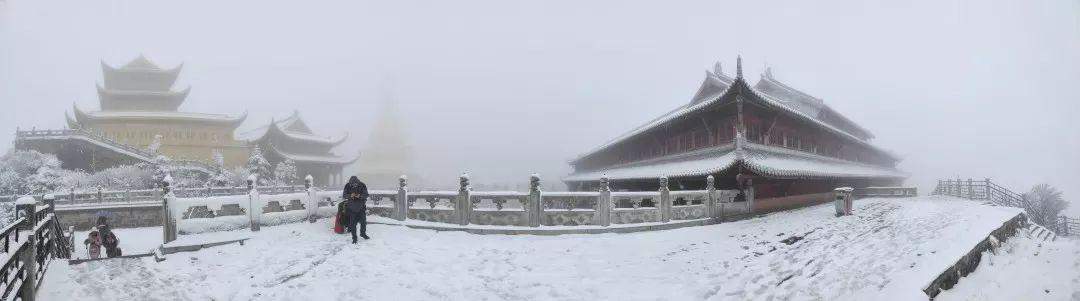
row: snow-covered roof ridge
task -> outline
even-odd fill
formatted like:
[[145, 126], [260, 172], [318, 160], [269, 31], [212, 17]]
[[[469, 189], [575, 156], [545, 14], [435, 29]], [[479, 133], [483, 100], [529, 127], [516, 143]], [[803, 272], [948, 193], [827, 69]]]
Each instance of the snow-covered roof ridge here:
[[580, 155], [571, 162], [575, 162], [589, 156], [636, 136], [641, 133], [666, 123], [684, 116], [690, 113], [695, 112], [707, 107], [712, 104], [717, 102], [730, 91], [734, 84], [726, 88], [723, 92], [716, 96], [704, 100], [695, 104], [691, 104], [683, 105], [649, 122], [611, 140], [595, 148]]
[[760, 175], [782, 177], [834, 178], [860, 177], [883, 178], [907, 178], [909, 174], [896, 169], [840, 159], [773, 146], [749, 142], [738, 134], [735, 141], [724, 145], [651, 159], [612, 166], [600, 169], [578, 172], [564, 177], [563, 181], [595, 181], [605, 176], [611, 179], [627, 180], [640, 179], [653, 179], [663, 177], [678, 177], [705, 176], [721, 172], [736, 165], [741, 165]]
[[809, 115], [797, 109], [790, 107], [782, 101], [770, 95], [759, 92], [747, 86], [747, 90], [753, 95], [762, 100], [768, 104], [806, 120], [816, 124], [821, 127], [829, 130], [856, 143], [867, 147], [884, 154], [894, 159], [900, 159], [900, 157], [890, 151], [881, 148], [853, 134], [838, 128], [815, 117]]
[[[345, 132], [342, 136], [336, 138], [327, 136], [320, 136], [312, 134], [308, 131], [302, 131], [288, 130], [288, 128], [303, 122], [296, 112], [287, 118], [276, 122], [273, 118], [268, 124], [253, 129], [236, 134], [235, 139], [245, 141], [254, 141], [262, 139], [272, 131], [276, 134], [280, 134], [289, 138], [313, 143], [336, 146], [341, 144], [349, 137], [349, 133]], [[308, 128], [304, 124], [303, 128]]]
[[301, 154], [286, 152], [275, 146], [271, 145], [270, 150], [288, 159], [299, 162], [312, 162], [327, 163], [350, 164], [356, 161], [359, 157], [348, 158], [342, 157], [332, 154], [323, 155]]
[[203, 113], [168, 111], [84, 111], [79, 108], [77, 104], [73, 103], [73, 110], [75, 117], [73, 121], [80, 124], [87, 121], [103, 119], [179, 119], [223, 122], [238, 125], [246, 119], [247, 115], [246, 111], [238, 116], [232, 116], [223, 114]]
[[[864, 134], [869, 138], [874, 138], [873, 133], [841, 114], [826, 103], [822, 99], [809, 94], [793, 87], [775, 78], [772, 72], [771, 67], [767, 67], [765, 72], [762, 75], [757, 84], [754, 85], [754, 90], [774, 97], [786, 103], [804, 101], [810, 102], [813, 110], [802, 110], [815, 118], [820, 118], [820, 114], [822, 110], [827, 110], [832, 112], [834, 116], [842, 120], [848, 125]], [[773, 87], [799, 99], [785, 99], [784, 95], [774, 95], [768, 91]], [[804, 107], [800, 104], [800, 108]]]

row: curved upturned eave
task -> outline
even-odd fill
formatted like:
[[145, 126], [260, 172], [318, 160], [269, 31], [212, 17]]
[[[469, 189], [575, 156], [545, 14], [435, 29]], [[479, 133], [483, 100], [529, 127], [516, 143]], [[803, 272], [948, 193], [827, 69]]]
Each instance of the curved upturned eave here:
[[70, 130], [71, 129], [77, 129], [81, 128], [81, 126], [77, 121], [72, 118], [68, 112], [64, 112], [65, 118], [65, 120]]
[[252, 141], [260, 140], [268, 136], [272, 135], [285, 138], [289, 140], [301, 140], [306, 142], [334, 147], [339, 145], [347, 139], [349, 133], [347, 133], [337, 140], [322, 137], [296, 134], [290, 133], [281, 128], [278, 122], [274, 122], [272, 121], [267, 131], [261, 137], [250, 139]]
[[270, 144], [269, 150], [286, 159], [296, 162], [303, 162], [323, 164], [346, 165], [354, 163], [359, 159], [359, 155], [349, 158], [339, 157], [333, 154], [317, 155], [311, 155], [295, 154], [283, 151], [275, 146]]

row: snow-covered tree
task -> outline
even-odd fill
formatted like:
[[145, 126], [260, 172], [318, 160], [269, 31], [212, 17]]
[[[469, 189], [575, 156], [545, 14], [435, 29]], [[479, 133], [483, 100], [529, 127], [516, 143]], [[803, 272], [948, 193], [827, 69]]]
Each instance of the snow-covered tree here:
[[1048, 184], [1039, 184], [1034, 187], [1028, 192], [1022, 195], [1023, 206], [1029, 218], [1037, 224], [1050, 227], [1055, 224], [1061, 211], [1063, 211], [1069, 204], [1064, 200], [1060, 191]]
[[271, 173], [271, 165], [265, 158], [260, 148], [256, 145], [252, 150], [250, 154], [246, 165], [245, 165], [248, 175], [253, 174], [259, 174], [259, 184], [265, 184], [270, 179]]
[[171, 159], [162, 155], [157, 155], [149, 164], [143, 163], [139, 167], [150, 171], [153, 182], [155, 187], [159, 187], [165, 177], [166, 176], [171, 174], [173, 169]]
[[0, 193], [7, 194], [22, 194], [50, 190], [60, 186], [68, 178], [62, 169], [60, 160], [54, 155], [41, 153], [33, 150], [11, 150], [0, 158]]
[[214, 174], [211, 175], [209, 182], [209, 186], [228, 186], [233, 185], [235, 175], [224, 167], [224, 157], [219, 150], [213, 150], [213, 161], [215, 169]]
[[287, 159], [287, 160], [280, 162], [276, 164], [274, 170], [274, 174], [275, 184], [280, 185], [292, 185], [296, 184], [298, 177], [297, 172], [297, 168], [294, 161]]

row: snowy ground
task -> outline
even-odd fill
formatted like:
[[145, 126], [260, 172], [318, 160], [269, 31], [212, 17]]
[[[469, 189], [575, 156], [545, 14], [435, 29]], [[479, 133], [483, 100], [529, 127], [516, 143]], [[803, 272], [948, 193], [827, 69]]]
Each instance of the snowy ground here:
[[952, 289], [944, 292], [938, 296], [938, 300], [1080, 300], [1080, 241], [1075, 238], [1060, 238], [1056, 241], [1044, 241], [1020, 235], [1009, 240], [993, 253], [985, 252], [979, 267], [960, 282]]
[[832, 217], [832, 205], [823, 205], [725, 224], [641, 233], [549, 236], [476, 235], [459, 232], [440, 232], [385, 225], [370, 225], [372, 240], [351, 246], [346, 236], [333, 235], [325, 218], [316, 224], [298, 223], [264, 228], [243, 246], [231, 245], [172, 255], [159, 264], [151, 258], [101, 261], [75, 265], [55, 264], [47, 274], [40, 295], [44, 300], [353, 300], [623, 300], [778, 299], [926, 299], [921, 290], [933, 278], [1003, 222], [1019, 213], [1017, 209], [983, 206], [969, 201], [925, 197], [910, 199], [872, 199], [856, 201], [856, 215], [840, 218]]

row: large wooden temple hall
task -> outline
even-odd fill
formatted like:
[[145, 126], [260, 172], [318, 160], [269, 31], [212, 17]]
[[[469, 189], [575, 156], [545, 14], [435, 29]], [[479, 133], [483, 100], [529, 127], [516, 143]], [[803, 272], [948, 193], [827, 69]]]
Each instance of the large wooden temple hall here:
[[707, 175], [715, 176], [717, 188], [730, 189], [748, 184], [753, 187], [756, 199], [754, 206], [786, 207], [800, 203], [823, 201], [832, 189], [843, 186], [859, 187], [900, 185], [907, 175], [895, 168], [901, 158], [872, 144], [873, 134], [830, 107], [820, 99], [800, 91], [776, 79], [768, 68], [755, 84], [750, 85], [743, 76], [740, 57], [734, 78], [724, 74], [718, 62], [713, 71], [707, 71], [704, 81], [693, 97], [673, 110], [583, 154], [570, 162], [575, 171], [562, 180], [573, 190], [595, 190], [603, 176], [609, 177], [613, 190], [634, 191], [659, 189], [659, 178], [667, 176], [672, 190], [704, 189]]

